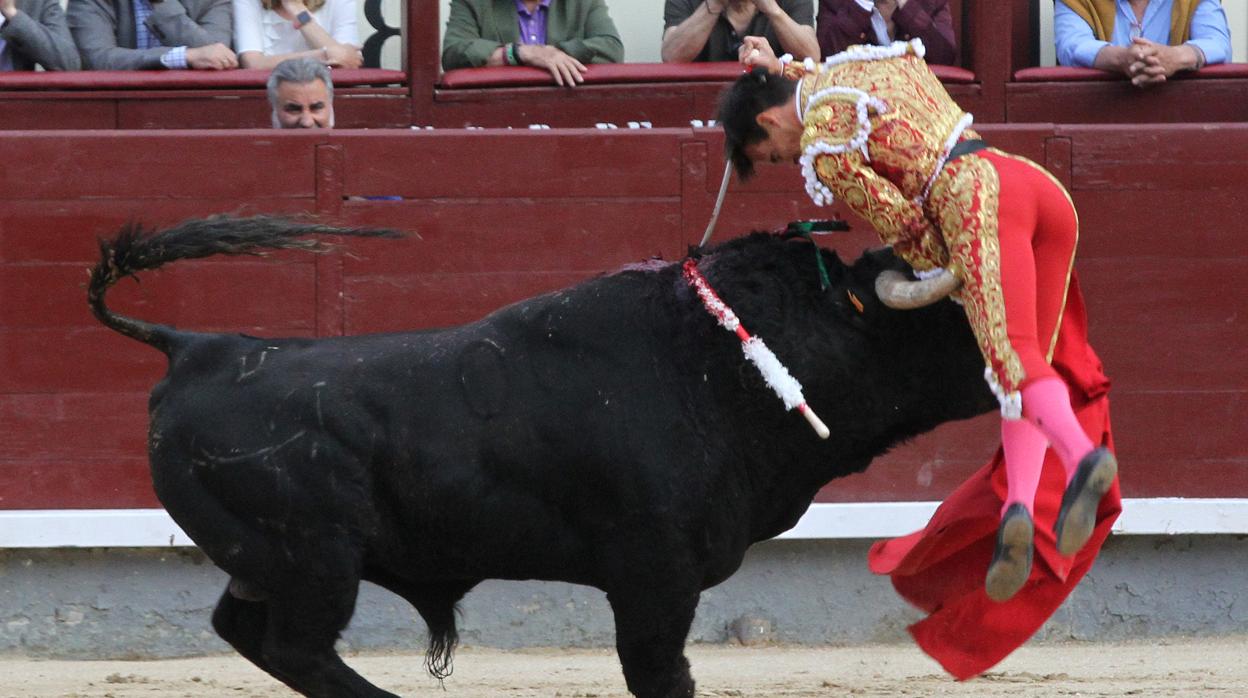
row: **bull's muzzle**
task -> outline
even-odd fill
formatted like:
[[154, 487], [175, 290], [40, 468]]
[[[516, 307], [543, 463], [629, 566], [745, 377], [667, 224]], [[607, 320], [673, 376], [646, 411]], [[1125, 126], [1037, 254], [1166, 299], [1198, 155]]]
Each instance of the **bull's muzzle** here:
[[960, 286], [960, 281], [946, 269], [933, 277], [921, 280], [910, 280], [901, 272], [894, 270], [885, 270], [876, 277], [875, 286], [877, 296], [887, 306], [894, 309], [905, 310], [923, 307], [934, 303], [946, 297]]

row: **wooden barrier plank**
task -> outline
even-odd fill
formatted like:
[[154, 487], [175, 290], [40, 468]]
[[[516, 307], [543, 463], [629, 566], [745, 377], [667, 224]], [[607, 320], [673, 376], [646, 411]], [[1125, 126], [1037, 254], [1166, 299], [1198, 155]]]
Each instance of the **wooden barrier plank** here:
[[[599, 122], [614, 123], [623, 130], [629, 121], [648, 121], [656, 128], [687, 127], [694, 114], [696, 90], [691, 88], [647, 85], [610, 85], [606, 86], [580, 86], [572, 90], [553, 90], [549, 88], [525, 88], [437, 91], [426, 121], [417, 121], [417, 125], [431, 125], [441, 128], [461, 128], [467, 126], [525, 129], [529, 124], [545, 124], [555, 128], [591, 128]], [[720, 86], [710, 88], [718, 92]]]
[[1103, 257], [1114, 257], [1128, 259], [1156, 257], [1165, 258], [1248, 258], [1248, 239], [1240, 222], [1248, 220], [1248, 199], [1242, 188], [1226, 187], [1197, 192], [1186, 191], [1170, 193], [1146, 190], [1101, 191], [1075, 191], [1073, 197], [1078, 211], [1081, 231], [1078, 255], [1081, 260]]
[[1248, 80], [1229, 79], [1225, 80], [1180, 80], [1168, 82], [1158, 89], [1140, 90], [1126, 81], [1102, 82], [1069, 82], [1027, 83], [1009, 82], [1005, 84], [1006, 119], [1011, 122], [1040, 122], [1070, 124], [1123, 124], [1126, 131], [1136, 130], [1127, 125], [1145, 123], [1222, 122], [1240, 122], [1248, 111]]
[[391, 227], [414, 232], [407, 240], [351, 240], [344, 261], [344, 273], [350, 276], [367, 273], [441, 273], [495, 271], [599, 270], [660, 255], [670, 259], [684, 254], [679, 231], [679, 204], [676, 198], [633, 199], [464, 199], [346, 202], [342, 217], [353, 224], [371, 227]]
[[129, 222], [141, 223], [145, 229], [169, 227], [189, 218], [222, 213], [245, 216], [259, 213], [280, 214], [298, 214], [312, 211], [312, 200], [288, 199], [263, 199], [255, 203], [237, 199], [166, 199], [162, 198], [45, 200], [7, 200], [6, 196], [20, 195], [22, 192], [0, 191], [0, 263], [23, 262], [74, 262], [86, 266], [94, 263], [98, 257], [97, 239], [112, 237]]
[[[118, 129], [216, 129], [271, 128], [271, 108], [263, 91], [253, 91], [242, 95], [224, 96], [201, 94], [173, 98], [157, 93], [142, 99], [118, 98], [116, 104]], [[409, 99], [400, 89], [391, 94], [375, 90], [360, 95], [360, 90], [346, 91], [334, 89], [335, 128], [405, 128], [411, 124]]]
[[71, 129], [113, 129], [117, 127], [117, 110], [115, 102], [108, 99], [68, 99], [50, 96], [36, 99], [16, 99], [0, 98], [0, 123], [6, 131], [24, 130]]
[[525, 130], [509, 131], [428, 132], [393, 134], [367, 132], [333, 137], [346, 148], [346, 195], [351, 196], [401, 196], [407, 198], [489, 198], [658, 197], [673, 196], [679, 191], [680, 173], [679, 140], [684, 131], [621, 130], [606, 136], [596, 129], [575, 130], [558, 133]]
[[0, 509], [65, 509], [88, 508], [151, 508], [160, 506], [153, 491], [146, 457], [94, 461], [45, 463], [22, 460], [16, 463], [5, 457], [0, 457]]
[[1092, 341], [1118, 388], [1137, 390], [1212, 390], [1248, 384], [1248, 302], [1243, 294], [1227, 292], [1226, 279], [1241, 278], [1248, 270], [1248, 259], [1103, 258], [1079, 261], [1078, 265], [1088, 306]]
[[1217, 124], [1216, 132], [1207, 124], [1154, 125], [1149, 127], [1083, 126], [1064, 126], [1057, 129], [1057, 134], [1071, 139], [1073, 151], [1073, 186], [1076, 191], [1103, 190], [1146, 190], [1156, 192], [1173, 191], [1177, 200], [1181, 195], [1183, 205], [1191, 209], [1191, 197], [1200, 197], [1211, 189], [1230, 188], [1242, 192], [1244, 163], [1248, 156], [1248, 124]]
[[[208, 262], [180, 261], [164, 270], [142, 274], [140, 283], [125, 278], [108, 293], [109, 307], [116, 312], [147, 321], [202, 331], [232, 330], [239, 328], [270, 333], [309, 335], [315, 330], [315, 268], [312, 257], [305, 255], [303, 263], [284, 263], [274, 260], [258, 261], [226, 258]], [[84, 265], [35, 263], [18, 265], [0, 265], [0, 328], [96, 327], [98, 323], [87, 309]]]
[[440, 274], [430, 273], [403, 275], [391, 274], [348, 277], [345, 283], [345, 331], [348, 335], [449, 327], [478, 319], [508, 304], [571, 285], [595, 275], [588, 271], [550, 271], [546, 272], [505, 272]]
[[80, 198], [235, 199], [241, 202], [262, 199], [315, 196], [313, 156], [318, 134], [265, 131], [252, 134], [224, 133], [110, 132], [107, 138], [88, 133], [45, 132], [18, 134], [0, 132], [0, 148], [7, 162], [44, 164], [40, 167], [6, 167], [0, 170], [0, 189], [6, 199], [63, 199], [71, 192]]
[[148, 392], [50, 393], [0, 395], [0, 432], [3, 436], [3, 447], [0, 451], [0, 458], [10, 460], [9, 468], [18, 468], [23, 460], [42, 462], [101, 462], [130, 460], [145, 454], [148, 417], [147, 410]]

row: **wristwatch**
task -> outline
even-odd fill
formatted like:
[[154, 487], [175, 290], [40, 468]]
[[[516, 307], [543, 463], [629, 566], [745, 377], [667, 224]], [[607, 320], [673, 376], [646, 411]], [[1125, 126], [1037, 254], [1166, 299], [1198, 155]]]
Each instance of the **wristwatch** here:
[[313, 17], [309, 11], [305, 9], [296, 15], [293, 25], [296, 30], [301, 29], [301, 27], [313, 21]]

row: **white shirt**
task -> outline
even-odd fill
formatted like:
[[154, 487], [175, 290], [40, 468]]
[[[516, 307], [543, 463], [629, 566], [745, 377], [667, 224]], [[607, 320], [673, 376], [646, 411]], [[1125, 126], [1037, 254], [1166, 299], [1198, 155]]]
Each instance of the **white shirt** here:
[[883, 46], [890, 46], [893, 40], [888, 36], [887, 25], [882, 15], [875, 7], [873, 0], [856, 0], [857, 4], [863, 9], [872, 13], [871, 21], [876, 37], [876, 44]]
[[[266, 55], [278, 55], [306, 51], [312, 48], [299, 30], [294, 28], [293, 22], [283, 18], [272, 10], [264, 10], [258, 0], [233, 0], [235, 51], [240, 55], [248, 51], [256, 51]], [[326, 4], [312, 14], [315, 19], [337, 42], [359, 46], [356, 0], [327, 0]]]

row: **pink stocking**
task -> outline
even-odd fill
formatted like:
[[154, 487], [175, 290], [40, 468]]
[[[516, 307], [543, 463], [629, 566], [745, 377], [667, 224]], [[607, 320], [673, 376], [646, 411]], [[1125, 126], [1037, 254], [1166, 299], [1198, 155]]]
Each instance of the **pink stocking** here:
[[1001, 432], [1007, 478], [1007, 496], [1002, 511], [1002, 515], [1014, 502], [1021, 502], [1034, 519], [1033, 508], [1048, 442], [1043, 433], [1025, 419], [1004, 419], [1001, 424]]
[[[1073, 414], [1066, 385], [1062, 379], [1054, 377], [1038, 379], [1022, 387], [1023, 417], [1038, 428], [1053, 446], [1064, 466], [1067, 484], [1071, 480], [1081, 458], [1092, 450], [1094, 446]], [[1008, 467], [1009, 454], [1008, 449], [1006, 453]]]

